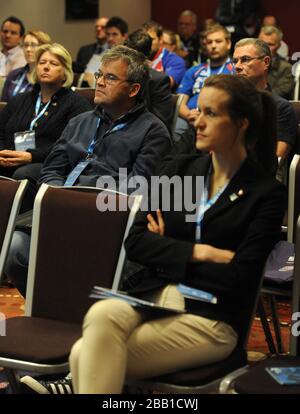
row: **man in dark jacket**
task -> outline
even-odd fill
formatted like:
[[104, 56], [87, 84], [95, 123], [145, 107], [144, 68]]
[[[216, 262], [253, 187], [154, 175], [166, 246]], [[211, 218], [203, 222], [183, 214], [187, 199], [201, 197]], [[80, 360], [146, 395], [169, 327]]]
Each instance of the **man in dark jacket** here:
[[73, 64], [73, 68], [74, 72], [79, 73], [84, 72], [86, 67], [89, 62], [93, 57], [95, 55], [99, 56], [104, 51], [108, 48], [108, 44], [106, 42], [106, 35], [105, 28], [108, 18], [106, 17], [101, 17], [95, 21], [95, 26], [96, 42], [94, 43], [83, 46], [79, 49], [76, 60]]
[[[88, 112], [71, 120], [45, 162], [40, 181], [55, 185], [88, 185], [95, 186], [98, 178], [104, 175], [109, 175], [120, 181], [119, 168], [126, 168], [128, 175], [138, 175], [148, 178], [153, 174], [159, 161], [170, 149], [170, 137], [166, 127], [159, 119], [147, 110], [143, 101], [143, 91], [148, 78], [148, 73], [144, 55], [126, 46], [118, 46], [105, 52], [101, 58], [99, 71], [95, 75], [97, 82], [94, 102], [97, 106], [96, 110]], [[75, 180], [72, 174], [78, 165], [84, 161], [84, 168], [77, 174]]]

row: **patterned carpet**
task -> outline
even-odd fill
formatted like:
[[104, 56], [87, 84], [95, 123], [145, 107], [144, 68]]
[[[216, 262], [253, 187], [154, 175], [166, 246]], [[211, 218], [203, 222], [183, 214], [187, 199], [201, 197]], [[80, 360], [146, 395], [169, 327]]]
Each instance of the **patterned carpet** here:
[[[24, 313], [24, 299], [16, 289], [8, 287], [0, 287], [0, 311], [8, 318], [16, 316], [22, 316]], [[261, 325], [259, 318], [255, 318], [251, 331], [248, 347], [248, 353], [249, 361], [256, 361], [266, 357], [269, 351]], [[282, 301], [278, 303], [278, 309], [281, 325], [281, 330], [285, 352], [288, 351], [290, 330], [291, 312], [289, 301]], [[0, 369], [0, 393], [5, 391], [7, 387], [6, 377], [1, 367]]]

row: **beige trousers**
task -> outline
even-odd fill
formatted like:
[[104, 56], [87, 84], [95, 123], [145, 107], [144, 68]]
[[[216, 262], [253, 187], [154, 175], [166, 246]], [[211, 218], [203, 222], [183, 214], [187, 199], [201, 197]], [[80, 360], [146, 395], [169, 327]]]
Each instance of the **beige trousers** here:
[[[83, 336], [73, 346], [70, 357], [70, 365], [75, 392], [80, 394], [91, 393], [100, 394], [121, 393], [125, 378], [137, 379], [148, 378], [184, 369], [216, 362], [226, 358], [236, 346], [237, 340], [237, 334], [228, 324], [208, 319], [192, 314], [183, 314], [151, 320], [147, 320], [141, 311], [118, 299], [110, 299], [96, 302], [90, 309], [86, 315], [83, 326]], [[184, 299], [174, 285], [169, 285], [147, 299], [155, 300], [159, 305], [184, 309]]]

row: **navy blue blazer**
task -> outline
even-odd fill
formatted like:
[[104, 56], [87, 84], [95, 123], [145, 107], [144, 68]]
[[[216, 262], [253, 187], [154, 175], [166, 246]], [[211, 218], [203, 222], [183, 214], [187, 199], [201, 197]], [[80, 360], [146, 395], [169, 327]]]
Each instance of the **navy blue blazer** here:
[[[235, 251], [234, 259], [228, 264], [205, 263], [191, 263], [193, 247], [195, 243], [195, 222], [188, 222], [184, 219], [188, 211], [174, 211], [174, 193], [171, 187], [171, 211], [163, 211], [165, 226], [165, 233], [163, 237], [147, 230], [147, 212], [139, 212], [128, 236], [126, 246], [128, 258], [146, 267], [147, 271], [141, 272], [139, 277], [133, 276], [133, 283], [128, 283], [132, 295], [171, 283], [183, 282], [191, 286], [211, 292], [217, 296], [218, 304], [214, 305], [187, 300], [187, 310], [212, 319], [225, 321], [239, 331], [249, 313], [256, 295], [261, 274], [267, 257], [280, 235], [281, 225], [286, 205], [285, 188], [272, 177], [267, 177], [254, 161], [247, 158], [215, 204], [205, 213], [202, 224], [202, 243], [211, 245], [217, 248]], [[211, 163], [211, 157], [207, 155], [187, 155], [178, 157], [165, 163], [161, 173], [170, 177], [177, 175], [181, 177], [191, 176], [193, 180], [192, 190], [188, 194], [196, 205], [196, 176], [206, 177]]]

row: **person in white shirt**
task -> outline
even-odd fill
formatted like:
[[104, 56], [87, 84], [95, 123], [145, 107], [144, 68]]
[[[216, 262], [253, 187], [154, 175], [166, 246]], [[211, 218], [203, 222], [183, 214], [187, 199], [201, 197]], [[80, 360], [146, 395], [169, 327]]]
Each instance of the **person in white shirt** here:
[[23, 50], [20, 44], [22, 41], [25, 32], [25, 28], [23, 22], [19, 19], [13, 16], [10, 16], [4, 20], [1, 26], [1, 30], [0, 37], [1, 37], [2, 49], [0, 55], [0, 76], [5, 77], [13, 70], [26, 65], [26, 61]]

